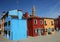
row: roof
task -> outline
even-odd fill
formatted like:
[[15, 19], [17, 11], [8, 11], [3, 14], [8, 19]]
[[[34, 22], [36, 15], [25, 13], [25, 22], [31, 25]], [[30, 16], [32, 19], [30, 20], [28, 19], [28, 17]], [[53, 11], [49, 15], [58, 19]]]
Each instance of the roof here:
[[30, 18], [41, 18], [37, 16], [31, 16], [29, 18], [28, 16], [28, 20]]
[[55, 19], [53, 18], [52, 18], [42, 17], [44, 19]]
[[3, 14], [2, 16], [1, 19], [5, 17], [6, 16], [8, 12], [4, 13]]
[[51, 18], [43, 17], [33, 16], [29, 16], [31, 17], [28, 17], [28, 19], [33, 18], [44, 19], [53, 19], [55, 18]]

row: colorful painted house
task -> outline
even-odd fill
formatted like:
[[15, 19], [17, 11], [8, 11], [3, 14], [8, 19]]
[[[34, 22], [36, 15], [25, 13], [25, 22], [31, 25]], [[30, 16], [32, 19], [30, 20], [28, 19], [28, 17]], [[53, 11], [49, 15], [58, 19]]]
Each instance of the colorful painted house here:
[[55, 28], [58, 32], [60, 29], [60, 15], [59, 17], [55, 19]]
[[43, 34], [44, 30], [43, 32], [44, 28], [44, 20], [42, 18], [36, 17], [30, 17], [30, 19], [29, 17], [27, 21], [28, 31], [28, 35], [31, 36], [38, 36], [42, 34], [43, 36], [42, 32]]
[[54, 19], [55, 29], [57, 32], [58, 30], [58, 19], [56, 19], [58, 18]]
[[21, 10], [13, 10], [6, 12], [4, 16], [3, 15], [1, 19], [2, 21], [4, 17], [4, 27], [3, 25], [4, 29], [4, 37], [5, 37], [11, 40], [21, 40], [27, 38], [27, 20], [24, 18], [22, 18], [23, 14]]
[[58, 28], [60, 32], [60, 15], [58, 18]]
[[27, 22], [28, 32], [28, 36], [38, 36], [42, 34], [43, 35], [44, 26], [44, 22], [43, 18], [41, 18], [37, 16], [36, 15], [35, 10], [36, 12], [35, 7], [33, 7], [32, 10], [32, 15], [28, 15], [28, 13], [25, 13], [23, 16], [27, 18]]
[[45, 32], [46, 36], [48, 34], [53, 34], [55, 31], [54, 19], [52, 18], [44, 18], [44, 24]]

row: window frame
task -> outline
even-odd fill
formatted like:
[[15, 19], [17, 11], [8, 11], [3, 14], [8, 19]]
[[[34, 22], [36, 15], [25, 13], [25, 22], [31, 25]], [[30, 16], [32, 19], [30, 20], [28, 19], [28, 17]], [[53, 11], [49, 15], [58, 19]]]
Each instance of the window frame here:
[[43, 20], [40, 20], [40, 25], [42, 25], [43, 24]]
[[4, 27], [7, 26], [7, 22], [5, 22], [4, 25]]
[[51, 21], [51, 25], [54, 25], [53, 21]]
[[45, 20], [44, 23], [45, 27], [47, 24]]
[[8, 21], [8, 26], [10, 26], [10, 21]]
[[37, 19], [34, 19], [34, 24], [37, 24]]

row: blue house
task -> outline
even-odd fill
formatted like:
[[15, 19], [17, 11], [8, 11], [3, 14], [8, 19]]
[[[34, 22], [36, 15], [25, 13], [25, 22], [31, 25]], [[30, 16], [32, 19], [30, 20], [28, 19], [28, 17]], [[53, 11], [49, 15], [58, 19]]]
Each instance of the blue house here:
[[4, 22], [4, 37], [5, 37], [11, 40], [21, 40], [27, 38], [27, 20], [24, 18], [22, 18], [23, 14], [21, 10], [13, 10], [6, 12], [4, 16], [2, 17], [5, 19]]

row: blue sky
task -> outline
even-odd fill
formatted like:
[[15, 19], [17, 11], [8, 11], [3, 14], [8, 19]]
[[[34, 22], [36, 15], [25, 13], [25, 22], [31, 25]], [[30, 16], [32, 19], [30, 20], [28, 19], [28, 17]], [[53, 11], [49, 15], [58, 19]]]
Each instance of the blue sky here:
[[[17, 0], [19, 1], [15, 0], [0, 0], [0, 16], [1, 16], [3, 11], [7, 11], [15, 9], [22, 9], [24, 13], [27, 12], [30, 14], [32, 14], [32, 6], [35, 5], [36, 9], [36, 15], [42, 17], [50, 17], [55, 18], [59, 16], [60, 14], [60, 0]], [[17, 3], [18, 1], [18, 5]]]

